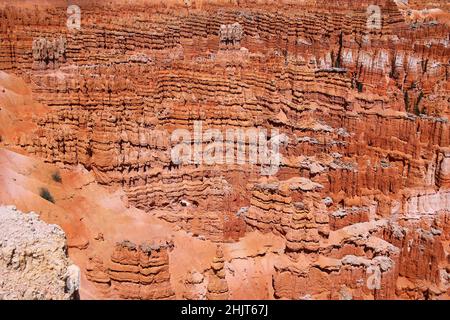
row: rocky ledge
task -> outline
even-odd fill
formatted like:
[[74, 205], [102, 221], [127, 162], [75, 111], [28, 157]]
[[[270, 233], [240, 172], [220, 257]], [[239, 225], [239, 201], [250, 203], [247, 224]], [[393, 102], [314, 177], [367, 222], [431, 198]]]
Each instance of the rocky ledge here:
[[36, 299], [55, 299], [62, 300], [78, 298], [80, 273], [79, 268], [71, 263], [67, 255], [65, 234], [59, 226], [51, 224], [47, 224], [39, 219], [38, 215], [32, 212], [25, 214], [19, 211], [13, 206], [2, 206], [0, 212], [0, 299], [23, 299], [27, 300]]

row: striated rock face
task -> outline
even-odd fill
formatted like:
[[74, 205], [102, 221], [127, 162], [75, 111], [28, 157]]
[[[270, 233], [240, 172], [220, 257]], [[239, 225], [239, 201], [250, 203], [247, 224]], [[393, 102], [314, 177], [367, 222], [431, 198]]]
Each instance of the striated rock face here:
[[116, 243], [116, 245], [110, 259], [105, 266], [102, 261], [95, 257], [90, 258], [90, 262], [87, 268], [87, 276], [89, 280], [97, 284], [104, 294], [109, 297], [116, 297], [124, 299], [169, 299], [174, 298], [174, 292], [171, 287], [170, 281], [169, 264], [169, 252], [173, 247], [173, 242], [161, 241], [149, 243], [144, 243], [137, 245], [127, 240]]
[[330, 237], [318, 251], [318, 256], [305, 258], [304, 254], [297, 258], [275, 266], [276, 273], [273, 277], [274, 285], [274, 294], [276, 298], [302, 299], [308, 298], [334, 299], [447, 299], [449, 291], [447, 239], [448, 235], [442, 236], [446, 232], [436, 228], [436, 224], [448, 223], [448, 213], [443, 217], [437, 217], [431, 225], [421, 225], [427, 229], [420, 228], [418, 223], [408, 223], [406, 228], [395, 223], [384, 221], [357, 223], [330, 233]]
[[[68, 234], [70, 253], [80, 262], [86, 297], [137, 299], [233, 299], [237, 298], [292, 299], [449, 299], [450, 141], [449, 1], [337, 0], [224, 1], [220, 0], [154, 2], [150, 0], [94, 2], [80, 0], [80, 29], [68, 25], [67, 2], [55, 0], [34, 6], [10, 0], [7, 6], [0, 2], [0, 70], [0, 110], [0, 147], [25, 154], [21, 157], [0, 149], [0, 200], [38, 208], [47, 221], [60, 224]], [[262, 154], [251, 156], [251, 146], [269, 143], [268, 136], [252, 142], [251, 130], [276, 131], [281, 141], [279, 171], [263, 175]], [[189, 134], [183, 145], [192, 149], [190, 162], [180, 164], [171, 156], [179, 141], [172, 135], [181, 131]], [[220, 141], [230, 129], [248, 135], [241, 144]], [[45, 184], [54, 195], [53, 202], [41, 198], [38, 192]], [[219, 161], [208, 164], [207, 155], [211, 148]], [[64, 172], [62, 181], [50, 180], [56, 170]], [[199, 139], [196, 131], [220, 133]], [[215, 153], [222, 148], [231, 151], [222, 157]], [[243, 148], [246, 161], [237, 156]]]
[[33, 58], [36, 64], [41, 67], [45, 69], [50, 65], [55, 66], [55, 64], [59, 62], [63, 62], [65, 58], [66, 44], [66, 38], [61, 37], [57, 39], [52, 39], [40, 38], [34, 39], [32, 44], [33, 50]]
[[220, 46], [224, 49], [240, 49], [240, 43], [243, 37], [244, 32], [242, 26], [238, 22], [234, 22], [236, 23], [226, 25], [222, 24], [220, 27], [219, 34]]
[[[286, 239], [286, 250], [292, 252], [303, 251], [312, 252], [317, 251], [321, 239], [327, 237], [329, 232], [328, 221], [328, 216], [320, 211], [321, 198], [313, 192], [323, 187], [319, 183], [314, 183], [310, 180], [306, 178], [292, 178], [286, 181], [281, 181], [263, 182], [256, 184], [250, 201], [251, 205], [245, 218], [249, 226], [264, 232], [271, 231], [277, 233], [281, 233]], [[311, 197], [306, 201], [305, 196], [312, 193]]]
[[67, 254], [65, 234], [57, 225], [49, 225], [39, 219], [37, 215], [33, 212], [25, 214], [19, 211], [13, 206], [0, 206], [0, 272], [1, 276], [0, 283], [0, 299], [9, 300], [13, 299], [40, 300], [64, 300], [77, 298], [80, 286], [80, 269], [75, 265], [71, 264]]

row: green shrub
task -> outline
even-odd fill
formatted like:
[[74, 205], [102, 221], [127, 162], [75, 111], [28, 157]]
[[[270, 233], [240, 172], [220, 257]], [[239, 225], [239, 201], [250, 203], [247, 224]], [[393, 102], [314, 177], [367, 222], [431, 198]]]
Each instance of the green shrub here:
[[40, 191], [40, 196], [44, 199], [50, 202], [55, 203], [55, 201], [49, 190], [46, 188], [41, 188]]
[[52, 175], [52, 179], [56, 182], [61, 183], [62, 181], [62, 179], [59, 172], [54, 172]]
[[363, 84], [362, 82], [356, 81], [357, 89], [360, 94], [363, 90]]

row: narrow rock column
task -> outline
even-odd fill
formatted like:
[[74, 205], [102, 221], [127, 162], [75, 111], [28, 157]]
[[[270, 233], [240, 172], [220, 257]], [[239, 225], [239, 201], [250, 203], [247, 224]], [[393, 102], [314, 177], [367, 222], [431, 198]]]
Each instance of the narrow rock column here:
[[216, 254], [211, 265], [211, 272], [208, 283], [207, 292], [206, 296], [208, 300], [224, 300], [228, 299], [228, 286], [227, 282], [225, 278], [224, 261], [224, 257], [222, 249], [220, 246], [217, 246]]

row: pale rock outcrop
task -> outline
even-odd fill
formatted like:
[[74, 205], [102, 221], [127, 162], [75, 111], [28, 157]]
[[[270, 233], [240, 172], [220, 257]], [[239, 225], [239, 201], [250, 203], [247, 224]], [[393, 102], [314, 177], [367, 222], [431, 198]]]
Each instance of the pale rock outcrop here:
[[1, 206], [0, 211], [0, 299], [24, 299], [29, 300], [40, 299], [63, 300], [77, 298], [80, 287], [80, 275], [79, 268], [71, 263], [67, 255], [66, 240], [65, 235], [61, 228], [55, 225], [50, 225], [40, 220], [36, 213], [23, 213], [10, 206]]

